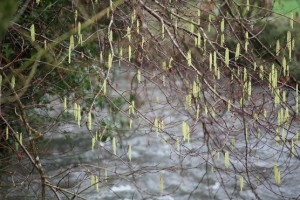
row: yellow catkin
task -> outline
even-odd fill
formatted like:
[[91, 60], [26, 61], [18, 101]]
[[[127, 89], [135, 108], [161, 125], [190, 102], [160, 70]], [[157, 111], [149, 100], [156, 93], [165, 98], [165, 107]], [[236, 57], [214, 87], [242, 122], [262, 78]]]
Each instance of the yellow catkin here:
[[71, 46], [69, 46], [68, 51], [68, 63], [71, 63]]
[[136, 31], [138, 35], [140, 33], [139, 29], [140, 31], [140, 24], [139, 20], [136, 20]]
[[245, 51], [248, 52], [248, 48], [249, 42], [248, 40], [249, 36], [248, 32], [246, 32], [245, 35]]
[[235, 142], [235, 137], [233, 135], [231, 143], [232, 147], [232, 152], [234, 150], [236, 141]]
[[107, 89], [107, 85], [106, 87], [107, 83], [106, 78], [103, 83], [103, 94], [106, 95]]
[[127, 37], [130, 43], [131, 39], [131, 31], [130, 27], [127, 27]]
[[138, 69], [137, 74], [137, 80], [139, 84], [141, 81], [141, 73], [140, 69]]
[[64, 97], [64, 112], [67, 112], [67, 108], [68, 110], [67, 105], [67, 99], [68, 98]]
[[135, 111], [135, 101], [133, 99], [131, 102], [131, 111], [134, 115]]
[[92, 119], [91, 112], [89, 112], [88, 115], [88, 129], [91, 130], [92, 130]]
[[194, 22], [190, 23], [190, 32], [193, 33], [194, 33], [194, 23], [192, 23]]
[[210, 51], [209, 58], [209, 70], [212, 71], [212, 53]]
[[81, 22], [78, 22], [78, 29], [77, 27], [78, 36], [82, 35], [81, 34]]
[[209, 18], [208, 31], [209, 33], [211, 30], [211, 24], [212, 16], [213, 15], [209, 14]]
[[236, 46], [235, 59], [236, 60], [238, 60], [240, 55], [240, 44], [239, 42]]
[[262, 65], [260, 65], [259, 70], [259, 77], [262, 81], [264, 78], [264, 66]]
[[229, 153], [230, 152], [226, 151], [225, 152], [224, 160], [225, 168], [228, 168], [229, 166]]
[[274, 168], [275, 181], [277, 185], [280, 185], [281, 181], [280, 171], [277, 165], [277, 163], [275, 163]]
[[79, 129], [81, 125], [81, 106], [79, 105], [77, 105], [77, 122]]
[[200, 48], [201, 48], [201, 36], [200, 31], [198, 31], [197, 36], [197, 47]]
[[101, 50], [99, 54], [100, 60], [101, 64], [103, 61], [103, 52]]
[[96, 190], [96, 192], [99, 192], [99, 180], [98, 176], [95, 176], [95, 182], [96, 186], [95, 184]]
[[157, 135], [159, 132], [159, 122], [157, 117], [155, 117], [154, 122], [154, 127], [156, 131]]
[[294, 19], [293, 12], [291, 12], [290, 15], [290, 26], [292, 30], [294, 27]]
[[246, 82], [247, 80], [247, 70], [248, 69], [244, 68], [244, 71], [243, 76], [244, 74], [243, 81]]
[[244, 180], [243, 176], [240, 176], [240, 192], [244, 191], [243, 190], [244, 184]]
[[287, 33], [287, 45], [289, 53], [289, 60], [291, 60], [291, 56], [292, 46], [292, 38], [291, 33], [289, 30]]
[[197, 10], [198, 22], [198, 26], [200, 26], [201, 22], [201, 17], [200, 19], [201, 14], [201, 10], [199, 9]]
[[131, 50], [132, 52], [131, 45], [129, 45], [128, 48], [128, 59], [130, 63], [132, 53]]
[[186, 97], [186, 110], [190, 110], [191, 108], [192, 101], [192, 97], [189, 93]]
[[7, 141], [9, 137], [9, 133], [8, 126], [6, 126], [6, 139]]
[[163, 40], [165, 36], [165, 26], [163, 22], [161, 27], [162, 31], [161, 33], [162, 35], [161, 36]]
[[75, 47], [74, 37], [72, 34], [70, 37], [70, 42], [69, 46], [70, 44], [70, 48], [72, 51]]
[[264, 109], [264, 114], [263, 112], [264, 118], [265, 120], [267, 117], [267, 110]]
[[112, 56], [111, 51], [108, 56], [108, 66], [107, 64], [108, 68], [109, 70], [112, 66]]
[[163, 194], [164, 184], [163, 177], [164, 176], [160, 175], [160, 185], [159, 183], [160, 187], [160, 194]]
[[104, 179], [106, 183], [108, 180], [108, 173], [107, 168], [105, 168], [104, 173]]
[[81, 33], [79, 36], [79, 43], [82, 47], [83, 43], [83, 37]]
[[128, 157], [129, 161], [131, 161], [132, 155], [132, 148], [130, 144], [128, 147]]
[[228, 100], [227, 107], [228, 113], [230, 111], [231, 107], [231, 102], [232, 101]]
[[224, 18], [222, 18], [221, 23], [221, 31], [223, 34], [224, 30], [225, 24]]
[[108, 32], [109, 38], [109, 42], [112, 42], [113, 40], [113, 34], [112, 30], [109, 30], [109, 34]]
[[282, 62], [283, 71], [283, 75], [286, 76], [287, 74], [287, 64], [286, 59], [284, 56]]
[[276, 42], [276, 55], [277, 57], [280, 53], [280, 42], [278, 39]]
[[15, 87], [15, 83], [16, 81], [15, 76], [12, 76], [10, 84], [12, 89], [16, 88]]
[[183, 121], [182, 125], [182, 129], [183, 141], [186, 141], [186, 139], [189, 143], [190, 134], [190, 130], [189, 125], [185, 122]]
[[91, 185], [92, 187], [95, 183], [95, 176], [93, 174], [91, 177]]
[[187, 60], [188, 66], [191, 66], [192, 64], [192, 60], [191, 51], [189, 50], [187, 54]]
[[116, 139], [114, 136], [112, 140], [113, 154], [116, 155]]
[[19, 139], [20, 145], [23, 145], [23, 140], [22, 131], [19, 135]]
[[94, 151], [94, 149], [96, 141], [96, 137], [92, 137], [92, 151]]
[[295, 152], [295, 150], [294, 141], [292, 138], [291, 143], [291, 156], [293, 159]]
[[180, 149], [180, 145], [178, 137], [176, 140], [176, 146], [178, 152]]
[[261, 132], [259, 127], [258, 129], [257, 127], [257, 138], [260, 138], [260, 132]]
[[33, 23], [30, 27], [30, 29], [31, 41], [34, 42], [35, 40], [35, 27]]
[[246, 10], [249, 11], [250, 9], [250, 7], [249, 0], [247, 0], [246, 5]]
[[295, 111], [298, 116], [299, 110], [299, 100], [298, 96], [299, 88], [298, 84], [296, 84], [296, 88], [295, 103]]
[[76, 121], [77, 119], [77, 103], [74, 103], [74, 109], [73, 107], [74, 113], [74, 117]]
[[228, 68], [229, 65], [229, 50], [230, 49], [226, 48], [225, 53], [225, 63]]
[[224, 46], [225, 38], [224, 33], [222, 33], [220, 37], [220, 46], [224, 47], [222, 46]]

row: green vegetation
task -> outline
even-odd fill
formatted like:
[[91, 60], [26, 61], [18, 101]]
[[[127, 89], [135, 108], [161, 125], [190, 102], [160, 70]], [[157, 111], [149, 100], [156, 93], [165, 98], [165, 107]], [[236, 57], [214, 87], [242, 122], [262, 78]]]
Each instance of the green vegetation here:
[[296, 15], [299, 15], [300, 13], [300, 2], [297, 0], [274, 0], [274, 5], [273, 10], [276, 14], [277, 13], [284, 15], [289, 16], [291, 11]]

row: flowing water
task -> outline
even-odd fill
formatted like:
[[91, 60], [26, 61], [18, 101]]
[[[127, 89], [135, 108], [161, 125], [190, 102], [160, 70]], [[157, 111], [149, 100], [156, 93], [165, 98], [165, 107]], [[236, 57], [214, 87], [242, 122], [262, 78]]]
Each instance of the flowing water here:
[[[218, 149], [214, 146], [207, 145], [202, 125], [198, 123], [185, 113], [182, 105], [178, 100], [178, 94], [168, 97], [161, 87], [150, 82], [137, 90], [142, 101], [148, 102], [137, 109], [142, 115], [137, 113], [133, 123], [133, 129], [128, 129], [123, 137], [116, 137], [117, 143], [117, 151], [115, 156], [113, 152], [112, 141], [97, 142], [93, 151], [91, 136], [85, 127], [78, 128], [75, 122], [67, 125], [63, 124], [51, 129], [40, 148], [46, 152], [40, 156], [44, 169], [54, 185], [67, 189], [87, 199], [157, 199], [161, 200], [186, 199], [237, 199], [257, 199], [251, 189], [249, 181], [261, 199], [282, 199], [285, 195], [286, 199], [299, 198], [300, 192], [299, 175], [300, 177], [299, 160], [291, 157], [287, 150], [289, 146], [276, 145], [268, 134], [262, 130], [260, 140], [255, 132], [250, 132], [249, 137], [248, 157], [242, 156], [246, 150], [244, 135], [242, 129], [242, 123], [230, 112], [222, 113], [226, 123], [221, 122], [218, 128], [209, 126], [211, 137], [222, 144], [230, 143], [229, 135], [235, 134], [236, 146], [230, 150], [230, 167], [226, 169], [224, 163], [224, 151], [218, 153]], [[0, 189], [2, 199], [37, 199], [35, 194], [40, 194], [40, 188], [38, 174], [29, 177], [30, 187], [26, 184], [8, 188]], [[114, 85], [121, 93], [130, 89], [130, 84], [128, 80], [129, 75], [120, 73], [118, 85]], [[179, 146], [176, 140], [182, 136], [182, 123], [184, 119], [190, 124], [191, 131], [190, 142], [179, 140]], [[280, 186], [275, 185], [273, 167], [276, 161], [279, 167], [290, 166], [281, 172], [281, 182]], [[156, 117], [163, 119], [165, 127], [157, 134], [153, 122]], [[11, 178], [24, 179], [21, 175], [2, 177], [2, 182], [6, 180], [11, 183]], [[244, 187], [241, 193], [238, 172], [244, 175]], [[225, 126], [231, 126], [233, 130], [241, 130], [234, 133], [224, 133], [225, 129], [220, 128]], [[99, 184], [91, 186], [91, 178], [98, 176]], [[130, 162], [127, 155], [129, 144], [132, 148], [132, 157]], [[248, 167], [249, 179], [245, 171], [245, 159], [248, 159]], [[96, 117], [104, 117], [108, 114], [100, 110]], [[57, 115], [62, 106], [56, 106]], [[53, 197], [49, 189], [48, 194]], [[68, 198], [62, 195], [63, 200]], [[282, 153], [278, 157], [278, 152]]]

